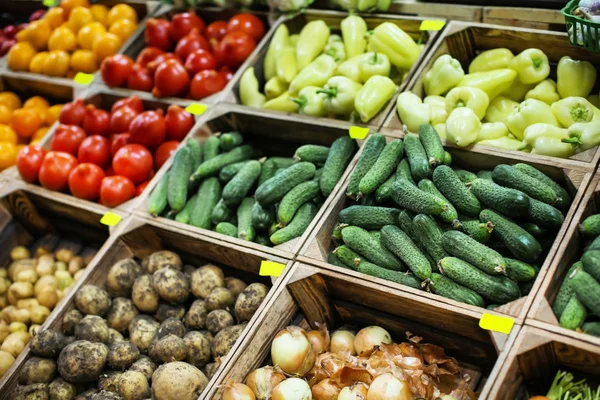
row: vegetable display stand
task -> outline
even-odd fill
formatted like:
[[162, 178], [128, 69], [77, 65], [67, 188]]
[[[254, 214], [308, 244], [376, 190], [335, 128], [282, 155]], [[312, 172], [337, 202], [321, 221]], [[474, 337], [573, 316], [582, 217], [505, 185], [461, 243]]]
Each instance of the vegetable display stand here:
[[[49, 197], [32, 189], [13, 181], [0, 183], [0, 267], [8, 267], [11, 262], [10, 253], [14, 246], [26, 246], [33, 255], [38, 248], [45, 248], [52, 252], [61, 249], [68, 249], [81, 256], [88, 265], [85, 270], [86, 275], [93, 267], [89, 262], [109, 236], [109, 228], [99, 223], [102, 215], [89, 210], [74, 208], [69, 203], [65, 203], [53, 196]], [[23, 350], [12, 365], [0, 380], [0, 393], [5, 394], [4, 389], [9, 381], [11, 376], [27, 358], [28, 350]], [[47, 324], [58, 314], [67, 301], [65, 300], [58, 303], [46, 321]]]
[[[524, 326], [519, 333], [498, 374], [491, 384], [492, 387], [486, 399], [494, 400], [525, 399], [535, 395], [545, 395], [549, 391], [558, 370], [568, 371], [574, 375], [573, 383], [585, 378], [591, 385], [597, 382], [600, 371], [599, 359], [600, 353], [597, 346], [530, 326]], [[591, 391], [595, 394], [595, 388]]]
[[[272, 29], [268, 36], [268, 43], [251, 56], [248, 66], [253, 67], [260, 88], [264, 87], [265, 83], [264, 74], [264, 61], [274, 33], [281, 24], [287, 26], [290, 35], [299, 33], [306, 24], [312, 21], [323, 20], [331, 30], [332, 34], [340, 34], [342, 20], [349, 15], [343, 12], [318, 10], [306, 10], [292, 17], [282, 17]], [[415, 41], [422, 40], [424, 44], [419, 57], [407, 74], [405, 79], [399, 86], [401, 92], [415, 73], [418, 67], [425, 58], [440, 32], [430, 31], [421, 31], [420, 27], [425, 18], [416, 17], [378, 14], [365, 14], [361, 16], [367, 24], [367, 29], [372, 29], [385, 22], [392, 23], [399, 27]], [[342, 120], [335, 120], [338, 124], [346, 129], [353, 125], [371, 126], [378, 127], [382, 124], [386, 116], [395, 105], [395, 94], [387, 105], [374, 117], [366, 123], [353, 123]], [[240, 81], [237, 81], [231, 90], [223, 100], [230, 103], [241, 104], [240, 95]], [[304, 115], [297, 115], [298, 120], [309, 121], [315, 121], [315, 119]], [[325, 122], [326, 118], [318, 118], [319, 124]], [[276, 116], [282, 113], [277, 111]]]
[[[323, 270], [297, 262], [285, 281], [285, 285], [280, 286], [260, 319], [254, 336], [247, 336], [243, 347], [220, 377], [218, 383], [244, 382], [250, 372], [271, 362], [269, 358], [272, 340], [277, 332], [289, 325], [297, 325], [314, 329], [324, 325], [330, 332], [342, 327], [358, 330], [369, 325], [378, 325], [389, 331], [395, 342], [406, 340], [406, 332], [423, 338], [423, 343], [429, 343], [442, 347], [449, 356], [456, 358], [463, 374], [469, 374], [468, 384], [473, 390], [482, 391], [480, 398], [488, 398], [486, 394], [490, 387], [520, 329], [520, 325], [514, 325], [509, 335], [480, 329], [478, 314], [452, 307], [444, 307], [434, 301], [425, 301], [400, 291], [391, 291], [384, 286], [331, 271]], [[214, 386], [210, 398], [220, 399], [219, 386]]]
[[[520, 7], [516, 10], [510, 7], [484, 6], [482, 15], [483, 15], [481, 22], [490, 24], [510, 26], [534, 29], [558, 31], [564, 32], [565, 28], [564, 18], [559, 10], [555, 9], [550, 9], [546, 6], [543, 8], [524, 8]], [[564, 2], [557, 2], [560, 7]]]
[[345, 181], [341, 189], [337, 192], [324, 216], [319, 222], [302, 248], [296, 260], [348, 275], [355, 279], [359, 279], [375, 284], [387, 287], [395, 292], [401, 292], [412, 298], [421, 298], [425, 301], [434, 302], [442, 307], [466, 309], [469, 313], [480, 315], [484, 312], [492, 312], [510, 316], [519, 324], [523, 324], [534, 297], [556, 253], [561, 246], [563, 237], [582, 197], [592, 178], [592, 173], [581, 170], [557, 167], [547, 162], [541, 163], [537, 160], [533, 160], [524, 154], [514, 154], [510, 155], [490, 152], [486, 153], [455, 148], [445, 148], [452, 156], [452, 167], [464, 168], [470, 171], [489, 170], [500, 164], [507, 164], [526, 163], [538, 169], [566, 188], [573, 200], [569, 210], [565, 214], [564, 222], [551, 243], [547, 243], [548, 251], [546, 258], [538, 260], [541, 269], [528, 295], [495, 308], [494, 311], [487, 311], [482, 308], [448, 299], [429, 292], [354, 271], [350, 269], [338, 267], [328, 262], [328, 255], [336, 248], [332, 238], [332, 234], [337, 223], [339, 212], [353, 204], [345, 193], [350, 179]]
[[[260, 110], [236, 105], [222, 104], [212, 109], [210, 113], [202, 117], [195, 127], [190, 137], [202, 143], [211, 135], [236, 131], [242, 134], [244, 145], [249, 144], [260, 153], [261, 160], [272, 157], [285, 158], [293, 156], [296, 149], [303, 145], [309, 144], [314, 145], [329, 146], [337, 139], [348, 135], [348, 131], [338, 126], [335, 121], [326, 121], [318, 127], [311, 123], [300, 121], [293, 115], [273, 115]], [[223, 242], [243, 246], [262, 251], [282, 257], [293, 258], [318, 222], [322, 219], [330, 200], [341, 186], [341, 182], [349, 174], [355, 159], [350, 159], [348, 167], [344, 169], [343, 173], [329, 196], [325, 198], [323, 204], [302, 235], [274, 247], [269, 247], [249, 241], [185, 224], [163, 217], [158, 217], [158, 221], [165, 225], [178, 229], [199, 233]], [[148, 211], [149, 200], [145, 195], [136, 208], [136, 213], [147, 218], [152, 218]], [[152, 185], [148, 187], [150, 194], [162, 176], [172, 164], [174, 158], [171, 158], [161, 172], [155, 177]], [[246, 196], [251, 198], [254, 192], [252, 188]]]
[[600, 175], [596, 175], [592, 181], [569, 225], [558, 251], [538, 292], [527, 317], [527, 323], [534, 326], [568, 337], [592, 343], [600, 347], [600, 338], [591, 334], [582, 333], [581, 329], [574, 330], [561, 327], [553, 309], [559, 291], [573, 264], [581, 259], [587, 239], [583, 235], [579, 228], [582, 221], [589, 216], [600, 212]]
[[[236, 344], [231, 347], [229, 354], [233, 356], [240, 347], [243, 338], [247, 335], [253, 335], [258, 317], [270, 302], [282, 279], [259, 275], [262, 261], [271, 261], [286, 264], [286, 268], [280, 277], [283, 278], [291, 268], [292, 262], [266, 253], [247, 249], [234, 245], [224, 246], [218, 240], [190, 233], [184, 233], [155, 221], [148, 221], [132, 216], [119, 224], [116, 231], [99, 251], [83, 277], [69, 293], [65, 300], [40, 329], [61, 329], [63, 318], [68, 312], [75, 309], [75, 294], [85, 285], [106, 286], [108, 272], [115, 263], [121, 260], [132, 257], [138, 260], [157, 251], [169, 250], [179, 255], [183, 263], [196, 268], [206, 264], [212, 264], [223, 269], [226, 275], [242, 279], [246, 282], [260, 282], [272, 287], [253, 317], [249, 321]], [[17, 385], [20, 369], [19, 367], [11, 375], [6, 377], [6, 383], [0, 390], [0, 398], [5, 399]], [[23, 362], [33, 356], [28, 346], [22, 358]], [[232, 356], [222, 357], [221, 368], [225, 368]], [[205, 393], [213, 386], [215, 378], [206, 386]]]
[[[474, 23], [470, 24], [452, 21], [446, 27], [441, 36], [437, 41], [406, 88], [421, 98], [425, 98], [424, 85], [424, 74], [431, 69], [434, 63], [440, 56], [448, 54], [460, 62], [464, 70], [468, 70], [469, 63], [482, 51], [499, 48], [506, 48], [511, 50], [515, 55], [529, 48], [536, 48], [542, 50], [547, 56], [551, 64], [557, 63], [563, 56], [569, 56], [575, 60], [588, 61], [597, 66], [600, 60], [600, 55], [574, 47], [569, 44], [565, 33]], [[565, 159], [540, 155], [531, 155], [529, 159], [558, 163], [570, 168], [575, 167], [593, 171], [596, 167], [600, 158], [600, 151], [595, 147]], [[402, 135], [402, 123], [395, 108], [389, 113], [381, 131], [394, 136]], [[491, 152], [513, 155], [523, 154], [522, 152], [475, 144], [466, 148], [477, 151], [485, 147]], [[556, 80], [556, 75], [549, 76]]]

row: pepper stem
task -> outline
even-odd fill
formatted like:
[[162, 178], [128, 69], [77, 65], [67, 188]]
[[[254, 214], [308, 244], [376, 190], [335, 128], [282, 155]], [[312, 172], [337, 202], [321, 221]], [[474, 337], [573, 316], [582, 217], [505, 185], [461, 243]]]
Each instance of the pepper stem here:
[[308, 101], [306, 97], [302, 95], [297, 98], [291, 98], [291, 102], [292, 101], [299, 105], [300, 110], [301, 109], [306, 105]]
[[533, 65], [536, 70], [541, 68], [543, 66], [544, 62], [544, 60], [539, 58], [534, 58], [532, 59]]
[[582, 145], [583, 143], [580, 138], [576, 137], [571, 137], [569, 138], [561, 139], [561, 142], [573, 144], [578, 145]]
[[337, 87], [334, 87], [330, 89], [320, 89], [315, 92], [318, 94], [326, 94], [328, 97], [333, 98], [331, 97], [336, 97], [338, 93], [338, 91]]

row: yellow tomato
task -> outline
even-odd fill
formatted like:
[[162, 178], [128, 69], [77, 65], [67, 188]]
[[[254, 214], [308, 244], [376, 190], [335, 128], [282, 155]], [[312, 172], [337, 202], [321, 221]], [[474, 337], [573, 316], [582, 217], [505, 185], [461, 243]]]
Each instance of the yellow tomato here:
[[56, 51], [51, 51], [45, 61], [43, 70], [44, 74], [52, 76], [61, 77], [65, 77], [69, 69], [70, 58], [67, 52], [59, 50]]
[[6, 142], [10, 143], [17, 144], [18, 140], [18, 136], [10, 126], [4, 124], [0, 124], [0, 142]]
[[103, 26], [107, 26], [107, 18], [109, 10], [108, 9], [105, 5], [99, 4], [95, 4], [90, 7], [90, 11], [91, 11], [93, 16], [96, 21], [100, 22]]
[[102, 38], [106, 32], [106, 28], [99, 22], [94, 22], [87, 24], [80, 29], [77, 35], [77, 41], [79, 48], [87, 50], [91, 50], [95, 41], [99, 38]]
[[110, 26], [109, 32], [114, 34], [120, 37], [124, 42], [128, 38], [134, 33], [137, 28], [137, 24], [131, 20], [123, 19], [117, 21]]
[[69, 16], [68, 21], [69, 26], [73, 32], [77, 32], [85, 25], [89, 23], [95, 21], [89, 8], [79, 6], [74, 8], [71, 12]]
[[12, 110], [16, 109], [21, 108], [22, 104], [20, 99], [15, 93], [8, 91], [4, 91], [6, 92], [0, 92], [0, 105], [3, 105], [7, 107]]
[[0, 105], [0, 124], [9, 124], [11, 119], [12, 111], [10, 108], [5, 105]]
[[51, 51], [56, 51], [60, 50], [70, 52], [75, 50], [77, 46], [77, 42], [76, 37], [73, 31], [67, 26], [63, 24], [63, 26], [56, 28], [53, 32], [48, 42], [48, 49]]
[[42, 127], [38, 129], [32, 137], [31, 139], [32, 141], [37, 140], [42, 140], [49, 130], [51, 128], [47, 127]]
[[25, 36], [25, 40], [38, 50], [41, 50], [46, 48], [48, 41], [52, 33], [52, 29], [48, 21], [43, 19], [30, 22], [24, 30], [26, 32]]
[[116, 22], [120, 20], [125, 19], [129, 20], [137, 24], [137, 15], [134, 9], [130, 6], [126, 4], [117, 4], [111, 8], [108, 14], [107, 19], [107, 24], [110, 26]]
[[105, 58], [109, 56], [113, 55], [117, 53], [121, 47], [123, 42], [120, 37], [112, 33], [106, 33], [105, 35], [97, 39], [93, 44], [93, 51], [96, 55], [97, 60], [100, 62]]
[[48, 10], [44, 15], [43, 19], [47, 21], [50, 25], [52, 29], [57, 28], [65, 22], [65, 16], [64, 18], [65, 13], [63, 8], [59, 7], [53, 7]]
[[48, 112], [47, 117], [45, 123], [49, 126], [53, 125], [55, 121], [57, 121], [63, 106], [63, 105], [59, 104], [58, 105], [54, 105], [48, 108]]
[[89, 73], [93, 73], [98, 69], [98, 65], [95, 54], [90, 50], [78, 50], [73, 53], [71, 57], [70, 64], [71, 69], [77, 72]]
[[29, 71], [33, 73], [43, 73], [43, 68], [44, 62], [47, 57], [49, 53], [45, 51], [43, 52], [37, 53], [31, 60], [29, 66]]
[[29, 138], [42, 126], [42, 121], [39, 114], [36, 109], [25, 108], [21, 108], [13, 111], [10, 127], [17, 133], [18, 137]]
[[28, 42], [18, 42], [10, 48], [7, 57], [7, 61], [9, 68], [19, 71], [28, 71], [30, 62], [35, 55], [36, 51], [34, 47]]
[[88, 0], [63, 0], [60, 5], [60, 6], [65, 12], [65, 18], [68, 18], [72, 10], [77, 7], [90, 7], [90, 4]]
[[47, 100], [44, 98], [40, 96], [34, 96], [25, 101], [24, 105], [23, 103], [23, 108], [41, 108], [45, 109], [49, 108], [49, 104]]
[[3, 170], [15, 164], [17, 156], [18, 150], [17, 145], [13, 143], [5, 142], [0, 142], [0, 170]]

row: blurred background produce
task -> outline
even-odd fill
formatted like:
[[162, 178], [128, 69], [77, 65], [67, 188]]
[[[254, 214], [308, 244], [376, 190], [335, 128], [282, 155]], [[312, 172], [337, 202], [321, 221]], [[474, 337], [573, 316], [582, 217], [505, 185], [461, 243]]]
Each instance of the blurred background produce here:
[[27, 13], [7, 11], [3, 12], [0, 12], [0, 58], [7, 54], [10, 49], [17, 41], [16, 35], [27, 26], [29, 22], [32, 22], [40, 19], [46, 12], [46, 8], [40, 8], [27, 15]]

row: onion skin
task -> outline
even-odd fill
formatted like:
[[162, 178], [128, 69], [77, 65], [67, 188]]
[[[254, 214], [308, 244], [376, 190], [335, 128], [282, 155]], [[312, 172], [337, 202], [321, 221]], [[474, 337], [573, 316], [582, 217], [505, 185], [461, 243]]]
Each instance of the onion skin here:
[[248, 376], [246, 380], [246, 384], [253, 392], [257, 400], [270, 400], [273, 389], [282, 381], [286, 379], [285, 375], [274, 368], [269, 366], [252, 371]]
[[312, 387], [312, 396], [313, 400], [336, 400], [341, 390], [338, 386], [329, 379], [324, 379]]
[[255, 400], [255, 396], [252, 390], [247, 385], [239, 383], [233, 383], [226, 386], [223, 392], [222, 400]]
[[290, 326], [277, 333], [271, 345], [271, 357], [274, 364], [279, 366], [286, 374], [297, 376], [303, 376], [312, 369], [316, 357], [306, 333], [302, 328], [295, 326]]
[[369, 400], [412, 400], [413, 396], [411, 391], [406, 383], [393, 376], [391, 373], [386, 373], [376, 377], [369, 387], [366, 399]]
[[307, 383], [303, 380], [298, 378], [290, 378], [285, 380], [276, 386], [273, 391], [272, 396], [272, 400], [312, 400], [312, 396], [311, 389]]
[[345, 330], [338, 330], [333, 333], [331, 337], [330, 347], [330, 351], [342, 355], [357, 355], [354, 347], [355, 336], [352, 332]]
[[366, 399], [368, 391], [367, 385], [361, 382], [358, 382], [353, 385], [345, 387], [341, 390], [338, 396], [337, 400], [362, 400]]
[[357, 334], [354, 341], [354, 345], [356, 353], [360, 356], [361, 354], [372, 350], [373, 348], [382, 344], [391, 344], [392, 340], [391, 335], [384, 329], [380, 327], [376, 326], [370, 326], [360, 330]]
[[315, 354], [318, 355], [326, 351], [329, 346], [329, 337], [327, 333], [319, 330], [314, 330], [307, 332], [307, 336]]

